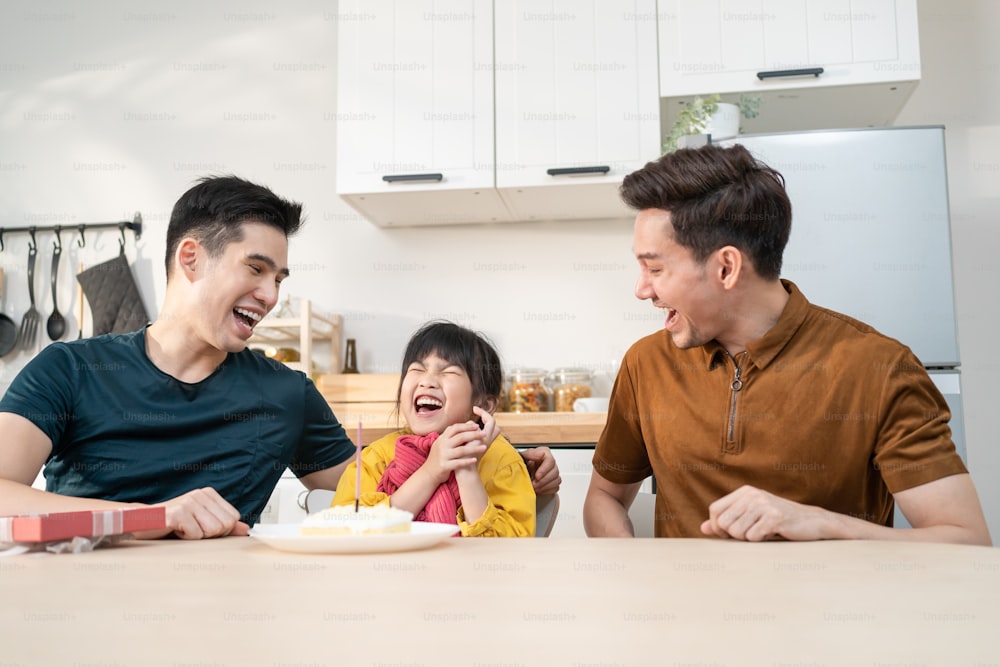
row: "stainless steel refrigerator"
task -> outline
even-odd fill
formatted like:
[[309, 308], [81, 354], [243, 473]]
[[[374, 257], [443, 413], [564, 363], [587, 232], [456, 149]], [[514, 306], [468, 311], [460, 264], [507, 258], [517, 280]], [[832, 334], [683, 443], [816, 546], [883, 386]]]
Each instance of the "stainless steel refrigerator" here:
[[[716, 143], [723, 145], [742, 144], [760, 159], [782, 173], [792, 204], [792, 229], [781, 275], [795, 282], [812, 303], [836, 310], [866, 322], [910, 347], [928, 370], [952, 410], [951, 427], [958, 452], [965, 460], [965, 448], [953, 279], [944, 136], [942, 126], [919, 126], [744, 135]], [[897, 512], [897, 525], [904, 525]]]

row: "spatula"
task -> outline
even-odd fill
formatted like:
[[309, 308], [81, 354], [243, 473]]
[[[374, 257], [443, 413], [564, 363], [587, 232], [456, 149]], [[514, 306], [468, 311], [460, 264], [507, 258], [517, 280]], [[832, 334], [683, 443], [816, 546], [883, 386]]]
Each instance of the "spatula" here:
[[57, 303], [57, 280], [59, 264], [62, 250], [62, 246], [57, 234], [57, 240], [54, 245], [51, 272], [51, 287], [53, 306], [53, 311], [50, 315], [47, 321], [46, 326], [47, 333], [50, 339], [54, 341], [61, 339], [66, 330], [66, 320], [59, 311]]

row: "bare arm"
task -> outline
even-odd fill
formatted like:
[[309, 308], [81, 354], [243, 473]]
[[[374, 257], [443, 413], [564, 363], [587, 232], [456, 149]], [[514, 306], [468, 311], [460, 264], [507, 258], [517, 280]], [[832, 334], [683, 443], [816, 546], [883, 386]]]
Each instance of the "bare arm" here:
[[900, 509], [912, 526], [911, 530], [894, 530], [895, 537], [890, 539], [907, 539], [942, 542], [988, 545], [992, 542], [976, 489], [969, 474], [959, 474], [942, 478], [895, 494], [894, 498]]
[[[474, 465], [462, 467], [455, 470], [455, 475], [465, 519], [469, 524], [479, 520], [485, 512], [489, 503], [489, 498], [482, 480], [479, 475], [478, 466], [481, 455]], [[474, 414], [480, 417], [481, 423], [481, 442], [488, 447], [498, 437], [500, 432], [491, 413], [476, 406], [473, 410]]]
[[52, 449], [51, 440], [35, 424], [21, 416], [11, 413], [0, 413], [0, 431], [3, 435], [4, 443], [0, 453], [0, 515], [113, 508], [123, 504], [107, 501], [66, 497], [36, 489], [31, 487]]
[[345, 460], [341, 463], [334, 466], [305, 475], [299, 478], [303, 485], [309, 490], [320, 489], [335, 491], [340, 479], [348, 465], [353, 462], [353, 458]]
[[[7, 515], [82, 510], [110, 509], [133, 506], [139, 504], [60, 495], [31, 487], [52, 449], [51, 440], [35, 424], [21, 416], [11, 413], [0, 413], [0, 431], [6, 440], [0, 451], [0, 515]], [[167, 509], [167, 530], [147, 531], [138, 536], [145, 538], [156, 538], [173, 533], [182, 538], [195, 539], [228, 535], [247, 535], [248, 526], [239, 520], [239, 513], [212, 488], [195, 489], [177, 498], [157, 504]]]
[[709, 518], [702, 525], [702, 532], [707, 535], [757, 541], [780, 537], [791, 540], [847, 539], [870, 539], [924, 541], [990, 545], [991, 539], [974, 486], [968, 473], [946, 477], [897, 493], [895, 499], [904, 515], [913, 527], [909, 529], [898, 529], [882, 526], [860, 519], [789, 501], [754, 487], [745, 486], [718, 500], [709, 507]]
[[628, 514], [628, 510], [638, 493], [641, 483], [627, 484], [620, 484], [609, 481], [594, 470], [584, 504], [584, 525], [587, 535], [591, 537], [634, 537], [634, 529]]

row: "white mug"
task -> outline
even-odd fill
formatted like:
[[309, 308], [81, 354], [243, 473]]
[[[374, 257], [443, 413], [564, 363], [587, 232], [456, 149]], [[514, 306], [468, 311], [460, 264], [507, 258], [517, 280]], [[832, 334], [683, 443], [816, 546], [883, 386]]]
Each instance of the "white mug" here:
[[579, 398], [574, 401], [573, 406], [574, 412], [607, 412], [609, 404], [609, 397], [588, 397], [586, 398]]

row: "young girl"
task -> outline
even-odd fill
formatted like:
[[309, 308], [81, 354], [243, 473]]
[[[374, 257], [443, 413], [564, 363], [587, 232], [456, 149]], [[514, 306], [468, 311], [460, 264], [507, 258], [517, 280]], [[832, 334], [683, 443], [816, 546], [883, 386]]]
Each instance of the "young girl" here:
[[[484, 338], [470, 330], [449, 322], [429, 322], [414, 334], [405, 350], [396, 407], [406, 421], [407, 428], [378, 439], [362, 451], [360, 505], [386, 504], [412, 512], [416, 521], [458, 524], [463, 536], [534, 536], [535, 526], [535, 495], [525, 462], [515, 448], [500, 434], [492, 414], [498, 406], [503, 385], [503, 377], [497, 352]], [[342, 475], [332, 505], [352, 504], [355, 499], [355, 471], [353, 462]]]

